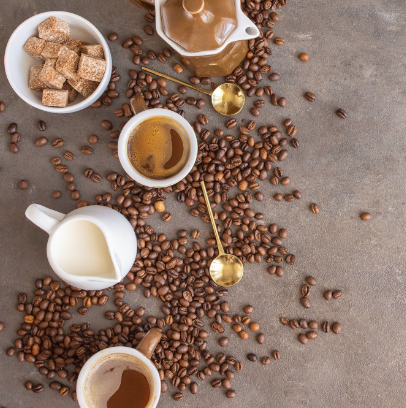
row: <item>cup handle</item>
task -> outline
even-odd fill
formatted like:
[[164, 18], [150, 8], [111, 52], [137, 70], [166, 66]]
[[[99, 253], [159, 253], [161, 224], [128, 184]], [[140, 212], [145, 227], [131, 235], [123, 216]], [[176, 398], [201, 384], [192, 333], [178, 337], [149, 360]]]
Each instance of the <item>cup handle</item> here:
[[136, 349], [149, 359], [151, 359], [151, 357], [156, 347], [161, 339], [162, 335], [161, 331], [157, 328], [153, 328], [146, 334], [139, 344]]
[[139, 94], [132, 98], [131, 98], [130, 102], [130, 106], [132, 111], [134, 114], [135, 115], [142, 112], [143, 111], [148, 110], [148, 108], [142, 95]]

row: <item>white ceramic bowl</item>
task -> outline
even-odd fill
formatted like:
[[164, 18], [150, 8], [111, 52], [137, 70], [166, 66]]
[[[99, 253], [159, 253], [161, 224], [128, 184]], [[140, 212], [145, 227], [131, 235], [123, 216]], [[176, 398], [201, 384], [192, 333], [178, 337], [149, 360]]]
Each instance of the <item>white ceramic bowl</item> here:
[[[166, 109], [158, 108], [154, 108], [143, 111], [137, 114], [128, 121], [122, 130], [118, 142], [118, 152], [120, 163], [128, 175], [136, 181], [146, 186], [156, 188], [162, 188], [176, 184], [186, 177], [192, 169], [196, 161], [198, 150], [198, 144], [195, 133], [189, 122], [177, 113]], [[147, 119], [156, 116], [167, 117], [179, 123], [185, 129], [190, 145], [190, 152], [189, 157], [184, 167], [172, 177], [160, 180], [157, 180], [146, 178], [136, 171], [132, 165], [128, 156], [128, 142], [133, 130], [138, 124]]]
[[[75, 14], [62, 11], [52, 11], [35, 15], [25, 21], [17, 27], [9, 39], [5, 53], [4, 62], [6, 74], [10, 84], [16, 93], [27, 103], [38, 109], [49, 112], [60, 113], [69, 113], [81, 110], [89, 106], [93, 103], [103, 94], [110, 80], [112, 68], [112, 60], [110, 51], [106, 41], [102, 35], [95, 26], [85, 19]], [[28, 83], [31, 66], [42, 64], [41, 61], [35, 59], [22, 49], [29, 37], [34, 36], [38, 37], [38, 33], [37, 26], [42, 22], [52, 16], [56, 17], [70, 24], [71, 30], [71, 38], [85, 41], [91, 44], [99, 44], [103, 46], [104, 53], [107, 65], [105, 74], [97, 89], [86, 99], [79, 94], [74, 102], [63, 108], [43, 106], [42, 102], [42, 93], [38, 91], [33, 91], [28, 88]]]

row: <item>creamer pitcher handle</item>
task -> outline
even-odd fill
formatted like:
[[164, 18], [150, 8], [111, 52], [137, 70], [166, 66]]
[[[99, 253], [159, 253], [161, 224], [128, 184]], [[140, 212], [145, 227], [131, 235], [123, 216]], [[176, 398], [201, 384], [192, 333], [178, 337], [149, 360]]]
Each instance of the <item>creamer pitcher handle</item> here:
[[25, 213], [26, 216], [29, 220], [42, 229], [50, 234], [53, 229], [65, 216], [65, 214], [55, 211], [41, 205], [37, 204], [31, 204], [27, 209]]
[[146, 334], [139, 344], [136, 349], [149, 359], [150, 359], [156, 347], [161, 339], [162, 335], [161, 331], [157, 328], [153, 328]]
[[137, 95], [130, 100], [130, 105], [131, 109], [134, 114], [135, 115], [143, 111], [148, 110], [148, 108], [142, 95]]

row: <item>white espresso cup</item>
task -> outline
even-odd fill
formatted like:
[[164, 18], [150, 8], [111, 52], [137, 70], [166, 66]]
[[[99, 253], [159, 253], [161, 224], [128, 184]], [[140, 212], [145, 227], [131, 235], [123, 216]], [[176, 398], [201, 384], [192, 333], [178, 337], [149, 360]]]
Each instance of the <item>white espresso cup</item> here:
[[153, 328], [144, 337], [136, 349], [128, 347], [111, 347], [100, 351], [93, 355], [84, 365], [79, 374], [76, 386], [76, 392], [78, 401], [80, 408], [99, 408], [92, 406], [90, 402], [93, 399], [88, 395], [89, 391], [86, 387], [89, 375], [92, 375], [92, 370], [97, 370], [100, 363], [109, 356], [119, 355], [120, 357], [127, 356], [131, 359], [135, 359], [140, 371], [145, 373], [150, 387], [150, 398], [145, 408], [155, 408], [158, 404], [161, 393], [161, 382], [158, 371], [150, 359], [162, 336], [160, 330]]
[[[118, 143], [118, 152], [120, 163], [128, 175], [134, 180], [148, 187], [161, 188], [173, 185], [179, 182], [187, 176], [194, 166], [197, 157], [198, 149], [198, 145], [195, 133], [191, 125], [180, 115], [167, 109], [160, 108], [148, 109], [142, 96], [138, 95], [131, 100], [132, 109], [136, 111], [136, 115], [129, 120], [121, 131]], [[145, 177], [136, 170], [131, 163], [128, 152], [128, 146], [130, 137], [135, 127], [145, 120], [154, 117], [167, 117], [181, 125], [185, 131], [185, 135], [189, 144], [189, 156], [184, 166], [181, 170], [171, 177], [163, 179], [153, 179]]]

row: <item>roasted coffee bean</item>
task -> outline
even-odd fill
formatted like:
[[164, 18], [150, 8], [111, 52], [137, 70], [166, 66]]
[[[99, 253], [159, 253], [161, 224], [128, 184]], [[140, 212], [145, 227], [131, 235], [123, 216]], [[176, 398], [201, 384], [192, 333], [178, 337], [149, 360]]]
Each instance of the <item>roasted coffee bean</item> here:
[[369, 213], [367, 212], [365, 212], [361, 214], [361, 219], [364, 221], [369, 221], [371, 217]]
[[11, 135], [17, 132], [18, 130], [18, 125], [15, 123], [11, 123], [8, 128], [7, 130], [10, 135]]
[[262, 356], [261, 363], [264, 365], [269, 365], [271, 361], [270, 357], [266, 356], [264, 356], [263, 358]]
[[5, 102], [1, 101], [0, 102], [0, 113], [4, 112], [6, 107], [6, 106]]
[[273, 352], [272, 350], [272, 354], [271, 352], [273, 358], [275, 359], [273, 360], [279, 360], [281, 358], [281, 354], [278, 350], [274, 350]]
[[301, 342], [299, 343], [306, 344], [308, 343], [308, 339], [305, 334], [302, 333], [298, 335], [298, 340]]
[[332, 296], [334, 299], [338, 299], [338, 298], [342, 297], [342, 291], [340, 290], [336, 290], [332, 292]]
[[277, 73], [272, 73], [269, 75], [269, 79], [272, 81], [278, 81], [280, 79], [280, 75]]
[[314, 203], [311, 204], [311, 209], [314, 214], [319, 214], [320, 210], [318, 205]]
[[0, 322], [0, 332], [4, 330], [5, 326], [6, 325], [2, 322]]
[[238, 333], [240, 338], [244, 340], [247, 340], [249, 338], [249, 334], [244, 330], [242, 330]]
[[148, 35], [150, 36], [154, 34], [154, 30], [152, 26], [148, 25], [147, 25], [145, 26], [144, 27], [144, 32]]
[[342, 327], [340, 323], [336, 322], [332, 325], [331, 329], [334, 334], [338, 334], [341, 333]]
[[277, 193], [274, 195], [274, 199], [277, 201], [281, 201], [283, 199], [283, 195], [279, 193]]
[[315, 321], [309, 321], [308, 324], [309, 328], [314, 329], [312, 330], [318, 329], [318, 323]]
[[28, 182], [25, 180], [21, 180], [18, 185], [21, 191], [22, 190], [26, 190], [28, 187]]
[[299, 322], [300, 328], [304, 329], [308, 328], [308, 324], [306, 320], [304, 319], [300, 319]]
[[21, 139], [21, 135], [17, 132], [13, 134], [12, 133], [11, 142], [14, 143], [19, 143], [20, 139]]
[[93, 153], [93, 149], [91, 147], [87, 146], [83, 146], [81, 149], [81, 152], [86, 155], [89, 155]]
[[299, 55], [299, 59], [304, 62], [307, 62], [309, 59], [309, 55], [306, 53], [300, 53]]
[[316, 286], [317, 282], [315, 278], [311, 276], [307, 276], [309, 277], [306, 277], [305, 281], [311, 286]]
[[48, 143], [48, 139], [45, 137], [42, 137], [38, 138], [35, 142], [35, 143], [37, 147], [41, 147], [47, 144]]
[[253, 353], [249, 353], [247, 356], [247, 358], [248, 360], [253, 362], [257, 361], [257, 356]]
[[182, 73], [184, 70], [182, 66], [178, 63], [175, 63], [173, 67], [176, 73]]
[[283, 45], [284, 43], [284, 39], [280, 37], [275, 37], [274, 42], [277, 45]]
[[325, 295], [323, 295], [326, 300], [330, 300], [332, 298], [333, 292], [331, 290], [327, 290], [324, 294]]
[[65, 386], [63, 386], [59, 391], [59, 395], [61, 396], [65, 396], [69, 394], [69, 388]]
[[97, 138], [99, 137], [93, 134], [90, 136], [89, 136], [88, 140], [89, 144], [95, 144], [97, 143], [99, 139]]
[[59, 199], [61, 196], [61, 191], [57, 190], [53, 192], [52, 197], [55, 199]]
[[227, 399], [228, 398], [235, 398], [236, 394], [236, 392], [234, 390], [230, 389], [226, 392]]
[[294, 319], [295, 320], [291, 320], [290, 319], [289, 324], [292, 329], [296, 329], [300, 327], [299, 323], [298, 321]]
[[195, 105], [198, 109], [202, 109], [205, 105], [205, 103], [206, 103], [204, 99], [199, 99], [196, 101], [196, 105]]
[[114, 32], [112, 34], [111, 32], [108, 36], [109, 41], [113, 42], [118, 40], [118, 34]]
[[68, 171], [68, 167], [65, 165], [59, 164], [61, 165], [57, 165], [55, 168], [58, 172], [63, 173], [69, 172]]
[[244, 307], [244, 313], [249, 314], [250, 314], [254, 311], [254, 307], [250, 305], [248, 305]]
[[103, 128], [107, 130], [111, 130], [112, 128], [112, 124], [111, 122], [107, 120], [103, 120], [102, 123], [101, 122]]
[[12, 142], [11, 144], [10, 142], [9, 148], [10, 146], [10, 151], [15, 154], [17, 154], [19, 150], [18, 146], [17, 145], [17, 144]]
[[228, 344], [229, 340], [227, 337], [223, 337], [219, 339], [219, 345], [223, 347], [224, 347]]
[[42, 120], [40, 120], [37, 125], [39, 130], [41, 131], [45, 131], [47, 126], [46, 124], [47, 123]]
[[225, 125], [227, 129], [231, 129], [237, 126], [237, 120], [235, 119], [231, 119], [227, 121]]
[[308, 297], [310, 294], [310, 286], [308, 285], [303, 285], [301, 289], [301, 293], [303, 297]]
[[12, 357], [10, 356], [14, 356], [15, 352], [15, 349], [13, 347], [9, 347], [11, 348], [8, 348], [6, 352], [7, 356]]
[[310, 339], [316, 339], [318, 335], [317, 332], [313, 331], [310, 331], [306, 333], [307, 338]]
[[347, 114], [346, 111], [340, 108], [340, 109], [337, 110], [336, 113], [337, 116], [343, 119], [347, 118]]
[[313, 102], [317, 99], [316, 98], [315, 94], [314, 94], [310, 92], [306, 92], [304, 96], [305, 96], [305, 97], [308, 101]]
[[61, 138], [57, 138], [52, 142], [52, 146], [55, 148], [59, 148], [63, 146], [64, 144], [64, 140]]
[[33, 383], [31, 381], [27, 381], [25, 384], [25, 388], [30, 391], [33, 389]]
[[302, 297], [301, 302], [303, 307], [307, 309], [308, 308], [310, 308], [311, 304], [310, 305], [310, 300], [306, 297]]
[[64, 152], [63, 156], [66, 160], [71, 161], [75, 158], [74, 154], [71, 152], [68, 151]]
[[265, 340], [265, 335], [263, 333], [259, 333], [257, 336], [257, 342], [260, 344], [264, 344]]
[[175, 401], [179, 401], [182, 400], [184, 395], [182, 394], [184, 393], [179, 392], [177, 394], [176, 392], [173, 396], [173, 398]]
[[40, 393], [44, 390], [44, 386], [41, 384], [37, 384], [32, 387], [32, 391], [35, 393]]
[[322, 331], [326, 333], [329, 333], [330, 329], [330, 324], [328, 322], [324, 322], [322, 325]]
[[102, 179], [102, 177], [97, 173], [93, 173], [90, 177], [91, 180], [95, 183], [99, 183]]
[[171, 220], [172, 216], [172, 214], [168, 212], [166, 212], [161, 216], [163, 217], [161, 217], [164, 222], [169, 222]]

